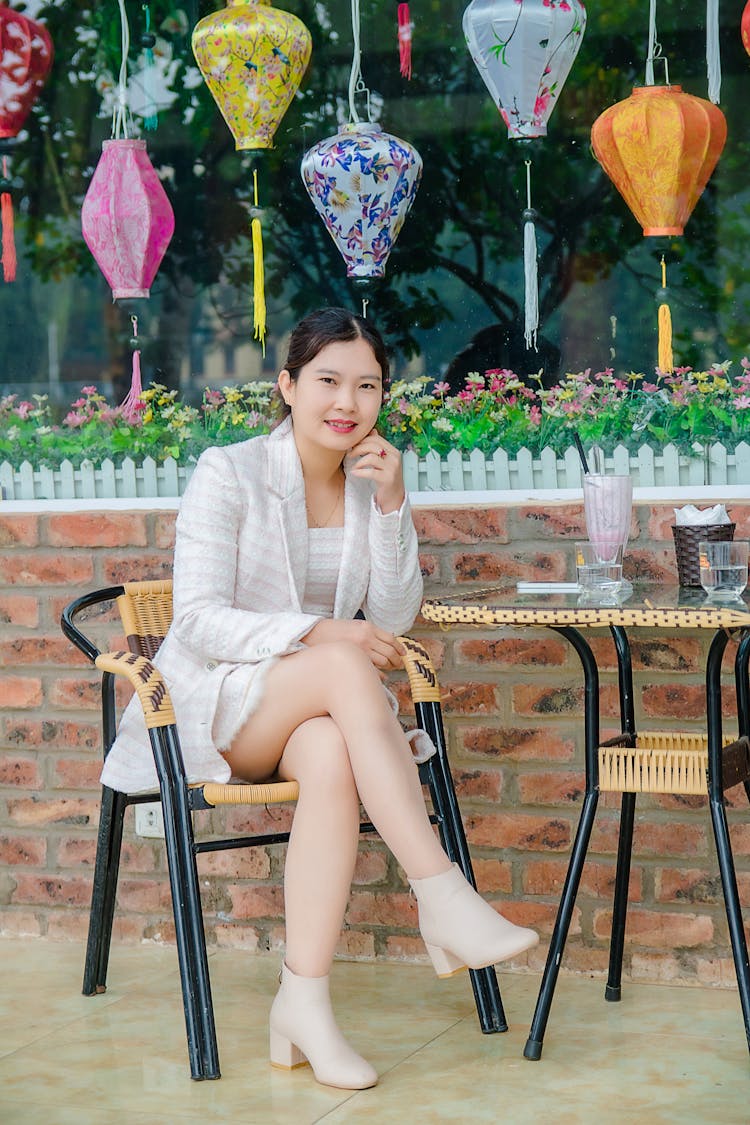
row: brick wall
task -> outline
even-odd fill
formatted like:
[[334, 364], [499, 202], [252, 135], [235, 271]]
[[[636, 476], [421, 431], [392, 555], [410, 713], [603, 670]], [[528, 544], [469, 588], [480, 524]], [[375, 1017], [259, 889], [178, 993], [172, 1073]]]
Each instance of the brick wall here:
[[[0, 934], [69, 939], [85, 936], [97, 821], [100, 750], [97, 679], [59, 631], [60, 610], [77, 593], [132, 578], [157, 578], [170, 574], [174, 512], [98, 512], [0, 515], [0, 845]], [[577, 658], [561, 638], [543, 630], [489, 633], [470, 629], [442, 633], [419, 621], [412, 632], [426, 641], [439, 668], [454, 771], [480, 887], [514, 920], [551, 932], [580, 806], [582, 788], [581, 679]], [[733, 984], [734, 978], [707, 803], [702, 797], [643, 797], [638, 800], [625, 969], [635, 978]], [[570, 554], [560, 544], [584, 534], [580, 504], [493, 508], [420, 508], [416, 514], [428, 594], [523, 577], [569, 579]], [[200, 866], [209, 943], [275, 949], [283, 939], [281, 879], [283, 848], [201, 856]], [[377, 839], [364, 839], [340, 951], [348, 956], [414, 958], [424, 952], [415, 931], [416, 911], [398, 867]], [[706, 639], [695, 632], [673, 640], [644, 631], [633, 638], [639, 722], [644, 726], [699, 727], [704, 711], [703, 666]], [[564, 963], [585, 972], [605, 970], [617, 841], [618, 799], [602, 797]], [[135, 837], [129, 810], [115, 933], [118, 940], [172, 940], [173, 929], [161, 842]], [[675, 578], [671, 506], [636, 505], [628, 555], [632, 575]], [[750, 903], [750, 825], [742, 788], [729, 794], [740, 895]], [[602, 672], [602, 730], [614, 731], [618, 712], [614, 652], [605, 630], [593, 641]], [[222, 829], [285, 820], [288, 812], [214, 812], [200, 822]], [[117, 640], [118, 625], [110, 611], [93, 624], [102, 644]], [[739, 536], [750, 537], [750, 502], [730, 504]], [[531, 968], [542, 967], [545, 941], [529, 958]], [[727, 675], [727, 711], [732, 681]]]

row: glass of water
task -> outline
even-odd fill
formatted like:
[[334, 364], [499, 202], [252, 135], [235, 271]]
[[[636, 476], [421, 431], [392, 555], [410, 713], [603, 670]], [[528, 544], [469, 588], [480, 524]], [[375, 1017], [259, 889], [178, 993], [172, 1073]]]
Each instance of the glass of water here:
[[733, 540], [735, 541], [699, 542], [700, 581], [703, 588], [713, 600], [737, 600], [745, 589], [748, 581], [748, 558], [750, 543], [746, 540]]

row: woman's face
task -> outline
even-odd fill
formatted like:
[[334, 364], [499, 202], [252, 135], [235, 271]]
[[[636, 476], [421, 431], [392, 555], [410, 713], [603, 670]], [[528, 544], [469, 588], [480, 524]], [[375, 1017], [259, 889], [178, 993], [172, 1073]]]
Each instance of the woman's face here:
[[286, 369], [279, 374], [279, 385], [282, 395], [291, 408], [295, 435], [298, 445], [302, 442], [345, 453], [370, 433], [374, 426], [381, 406], [383, 394], [382, 371], [369, 344], [361, 338], [350, 341], [332, 343], [325, 346], [314, 359], [300, 369], [298, 377], [294, 382]]

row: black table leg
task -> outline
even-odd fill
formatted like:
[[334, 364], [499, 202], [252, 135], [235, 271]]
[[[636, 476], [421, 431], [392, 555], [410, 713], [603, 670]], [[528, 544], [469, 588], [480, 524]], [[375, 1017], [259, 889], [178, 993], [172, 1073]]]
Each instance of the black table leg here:
[[599, 684], [597, 667], [590, 647], [578, 630], [567, 627], [552, 627], [572, 644], [579, 656], [583, 667], [585, 705], [584, 722], [586, 771], [586, 788], [583, 807], [571, 854], [570, 861], [530, 1031], [524, 1051], [525, 1058], [534, 1061], [541, 1057], [544, 1036], [580, 881], [583, 865], [588, 849], [599, 797], [597, 752], [599, 740]]
[[[721, 690], [721, 669], [722, 659], [729, 637], [724, 630], [715, 635], [710, 648], [706, 671], [709, 790], [710, 807], [736, 974], [747, 1040], [750, 1050], [750, 968], [729, 835], [723, 795]], [[735, 662], [744, 663], [746, 681], [748, 648], [743, 637]], [[739, 717], [741, 725], [747, 721], [746, 709]]]

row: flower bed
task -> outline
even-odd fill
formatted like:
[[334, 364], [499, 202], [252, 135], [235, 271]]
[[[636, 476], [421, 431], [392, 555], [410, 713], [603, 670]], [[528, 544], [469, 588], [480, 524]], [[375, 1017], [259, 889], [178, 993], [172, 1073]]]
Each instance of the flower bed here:
[[[636, 484], [750, 484], [750, 361], [742, 359], [739, 373], [732, 376], [728, 362], [699, 373], [685, 367], [651, 381], [636, 372], [619, 378], [610, 370], [570, 374], [549, 390], [527, 386], [511, 371], [497, 370], [467, 377], [464, 389], [451, 396], [447, 384], [423, 378], [394, 382], [379, 418], [383, 434], [402, 451], [409, 490], [442, 489], [556, 488], [581, 486], [580, 461], [572, 443], [576, 431], [586, 447], [599, 446], [609, 468], [632, 473]], [[229, 444], [268, 431], [273, 422], [270, 382], [205, 391], [199, 408], [180, 401], [177, 393], [155, 383], [144, 391], [132, 411], [109, 405], [95, 387], [85, 387], [68, 412], [57, 422], [44, 395], [22, 403], [13, 395], [0, 400], [0, 477], [6, 498], [180, 495], [201, 452], [211, 445]]]

